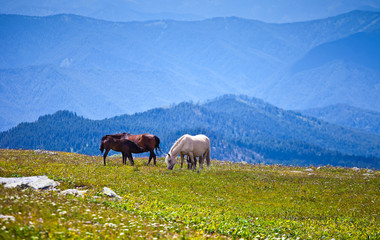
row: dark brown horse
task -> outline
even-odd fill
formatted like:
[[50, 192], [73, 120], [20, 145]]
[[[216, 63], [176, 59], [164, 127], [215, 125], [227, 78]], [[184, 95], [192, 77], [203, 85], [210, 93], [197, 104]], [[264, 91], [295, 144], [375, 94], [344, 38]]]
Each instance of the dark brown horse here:
[[105, 151], [103, 156], [104, 160], [104, 167], [106, 164], [106, 158], [108, 154], [111, 149], [118, 152], [122, 152], [122, 158], [123, 164], [126, 164], [126, 159], [128, 158], [131, 163], [132, 167], [134, 164], [133, 158], [131, 153], [134, 152], [138, 152], [143, 151], [136, 143], [130, 140], [121, 138], [115, 138], [109, 135], [106, 135], [101, 138], [100, 150], [102, 154], [105, 149]]
[[[150, 154], [149, 159], [147, 164], [149, 165], [152, 159], [154, 160], [154, 165], [156, 165], [156, 154], [158, 154], [157, 150], [161, 151], [162, 152], [159, 146], [160, 142], [160, 139], [156, 136], [152, 134], [148, 134], [148, 133], [136, 135], [132, 135], [128, 133], [122, 133], [118, 134], [108, 135], [116, 139], [127, 139], [134, 142], [140, 149], [141, 150], [136, 151], [132, 151], [132, 153], [137, 153], [150, 152]], [[156, 153], [153, 151], [156, 150]]]

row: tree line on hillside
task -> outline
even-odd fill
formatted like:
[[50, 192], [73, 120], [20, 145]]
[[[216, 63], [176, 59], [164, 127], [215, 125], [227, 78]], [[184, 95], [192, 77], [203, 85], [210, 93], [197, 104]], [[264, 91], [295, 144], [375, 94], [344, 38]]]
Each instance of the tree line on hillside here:
[[[370, 154], [359, 156], [352, 154], [347, 154], [308, 142], [306, 137], [303, 141], [296, 138], [303, 135], [302, 129], [308, 127], [303, 121], [298, 122], [283, 112], [265, 105], [248, 114], [244, 107], [235, 102], [228, 104], [222, 101], [223, 105], [214, 106], [210, 103], [202, 106], [195, 104], [185, 103], [177, 105], [169, 109], [156, 109], [143, 113], [131, 115], [124, 115], [102, 120], [89, 120], [68, 111], [60, 111], [54, 114], [41, 117], [34, 123], [23, 123], [5, 132], [0, 133], [0, 147], [5, 148], [40, 149], [74, 152], [92, 155], [100, 154], [99, 148], [100, 140], [103, 135], [116, 133], [127, 132], [134, 134], [151, 133], [159, 136], [161, 143], [161, 149], [167, 153], [177, 138], [186, 133], [194, 135], [202, 133], [207, 135], [211, 141], [211, 157], [222, 160], [243, 161], [254, 163], [271, 163], [291, 165], [327, 165], [369, 167], [380, 168], [379, 158]], [[343, 134], [340, 128], [332, 129], [331, 134], [340, 134], [341, 140], [354, 144], [347, 133]], [[273, 116], [281, 115], [282, 122], [269, 120], [268, 111]], [[225, 110], [229, 106], [235, 110], [235, 117], [227, 115]], [[322, 123], [316, 128], [327, 128]], [[260, 115], [261, 110], [266, 114]]]

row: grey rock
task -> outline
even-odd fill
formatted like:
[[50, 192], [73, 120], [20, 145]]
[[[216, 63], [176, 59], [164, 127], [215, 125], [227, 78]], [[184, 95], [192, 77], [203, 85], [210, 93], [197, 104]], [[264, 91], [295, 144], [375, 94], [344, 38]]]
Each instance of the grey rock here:
[[69, 195], [80, 196], [84, 196], [84, 194], [88, 191], [86, 190], [82, 190], [72, 189], [69, 189], [65, 190], [59, 193], [62, 195]]
[[50, 151], [44, 150], [40, 150], [38, 149], [33, 151], [36, 152], [34, 153], [41, 154], [56, 155], [58, 155], [58, 153]]
[[375, 176], [372, 174], [368, 173], [364, 173], [363, 176]]
[[8, 215], [1, 215], [0, 213], [0, 220], [11, 221], [15, 222], [13, 221], [15, 221], [15, 217]]
[[120, 199], [121, 197], [114, 192], [114, 191], [107, 187], [104, 187], [102, 191], [102, 193], [110, 197], [115, 197]]
[[3, 178], [5, 177], [0, 178], [0, 183], [5, 184], [4, 187], [9, 188], [19, 187], [24, 188], [32, 188], [36, 190], [39, 189], [50, 189], [54, 188], [59, 185], [59, 183], [55, 181], [50, 179], [46, 176], [33, 176], [31, 177], [19, 177]]

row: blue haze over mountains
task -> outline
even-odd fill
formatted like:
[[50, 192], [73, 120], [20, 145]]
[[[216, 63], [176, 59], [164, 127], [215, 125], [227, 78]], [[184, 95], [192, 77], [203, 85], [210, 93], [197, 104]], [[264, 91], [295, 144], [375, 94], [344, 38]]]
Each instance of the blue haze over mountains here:
[[110, 1], [102, 0], [14, 0], [1, 0], [0, 5], [1, 13], [37, 16], [44, 16], [65, 13], [78, 15], [112, 21], [144, 21], [156, 19], [168, 19], [193, 21], [216, 17], [235, 16], [250, 19], [256, 19], [264, 22], [275, 23], [282, 23], [306, 21], [326, 18], [355, 10], [376, 11], [380, 11], [380, 2], [376, 0], [269, 0], [264, 1], [260, 0], [180, 0], [114, 0]]
[[380, 135], [380, 112], [370, 111], [357, 108], [348, 105], [342, 104], [337, 104], [321, 108], [317, 108], [309, 109], [301, 111], [303, 115], [314, 117], [327, 122], [332, 123], [349, 128], [354, 129], [359, 129], [366, 132]]
[[[182, 134], [203, 132], [211, 137], [214, 158], [240, 161], [305, 165], [330, 164], [344, 166], [379, 167], [380, 147], [380, 2], [371, 0], [357, 1], [346, 0], [328, 1], [282, 1], [270, 0], [258, 3], [254, 1], [202, 1], [160, 2], [119, 0], [110, 2], [95, 0], [89, 8], [87, 1], [78, 0], [74, 6], [67, 1], [0, 1], [0, 28], [0, 129], [0, 147], [33, 149], [40, 148], [96, 154], [98, 141], [103, 134], [123, 131], [138, 132], [151, 132], [160, 136], [165, 150]], [[46, 140], [59, 138], [60, 142]], [[33, 123], [18, 123], [38, 120]]]
[[68, 109], [91, 119], [101, 119], [127, 113], [141, 112], [154, 107], [166, 106], [183, 101], [204, 101], [227, 93], [240, 94], [257, 97], [284, 109], [304, 109], [321, 107], [341, 103], [380, 112], [380, 77], [379, 60], [380, 12], [354, 11], [325, 19], [293, 23], [275, 24], [235, 17], [214, 18], [196, 21], [157, 20], [138, 22], [112, 22], [68, 14], [40, 17], [13, 15], [0, 15], [0, 45], [0, 97], [1, 129], [5, 130], [23, 121], [33, 121], [42, 115], [64, 109]]

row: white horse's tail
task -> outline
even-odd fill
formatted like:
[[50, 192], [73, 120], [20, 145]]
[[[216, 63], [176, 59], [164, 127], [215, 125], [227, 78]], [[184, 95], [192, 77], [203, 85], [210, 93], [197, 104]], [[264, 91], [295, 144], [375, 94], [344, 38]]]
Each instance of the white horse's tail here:
[[208, 167], [209, 167], [211, 163], [210, 156], [210, 147], [206, 153], [206, 162]]

